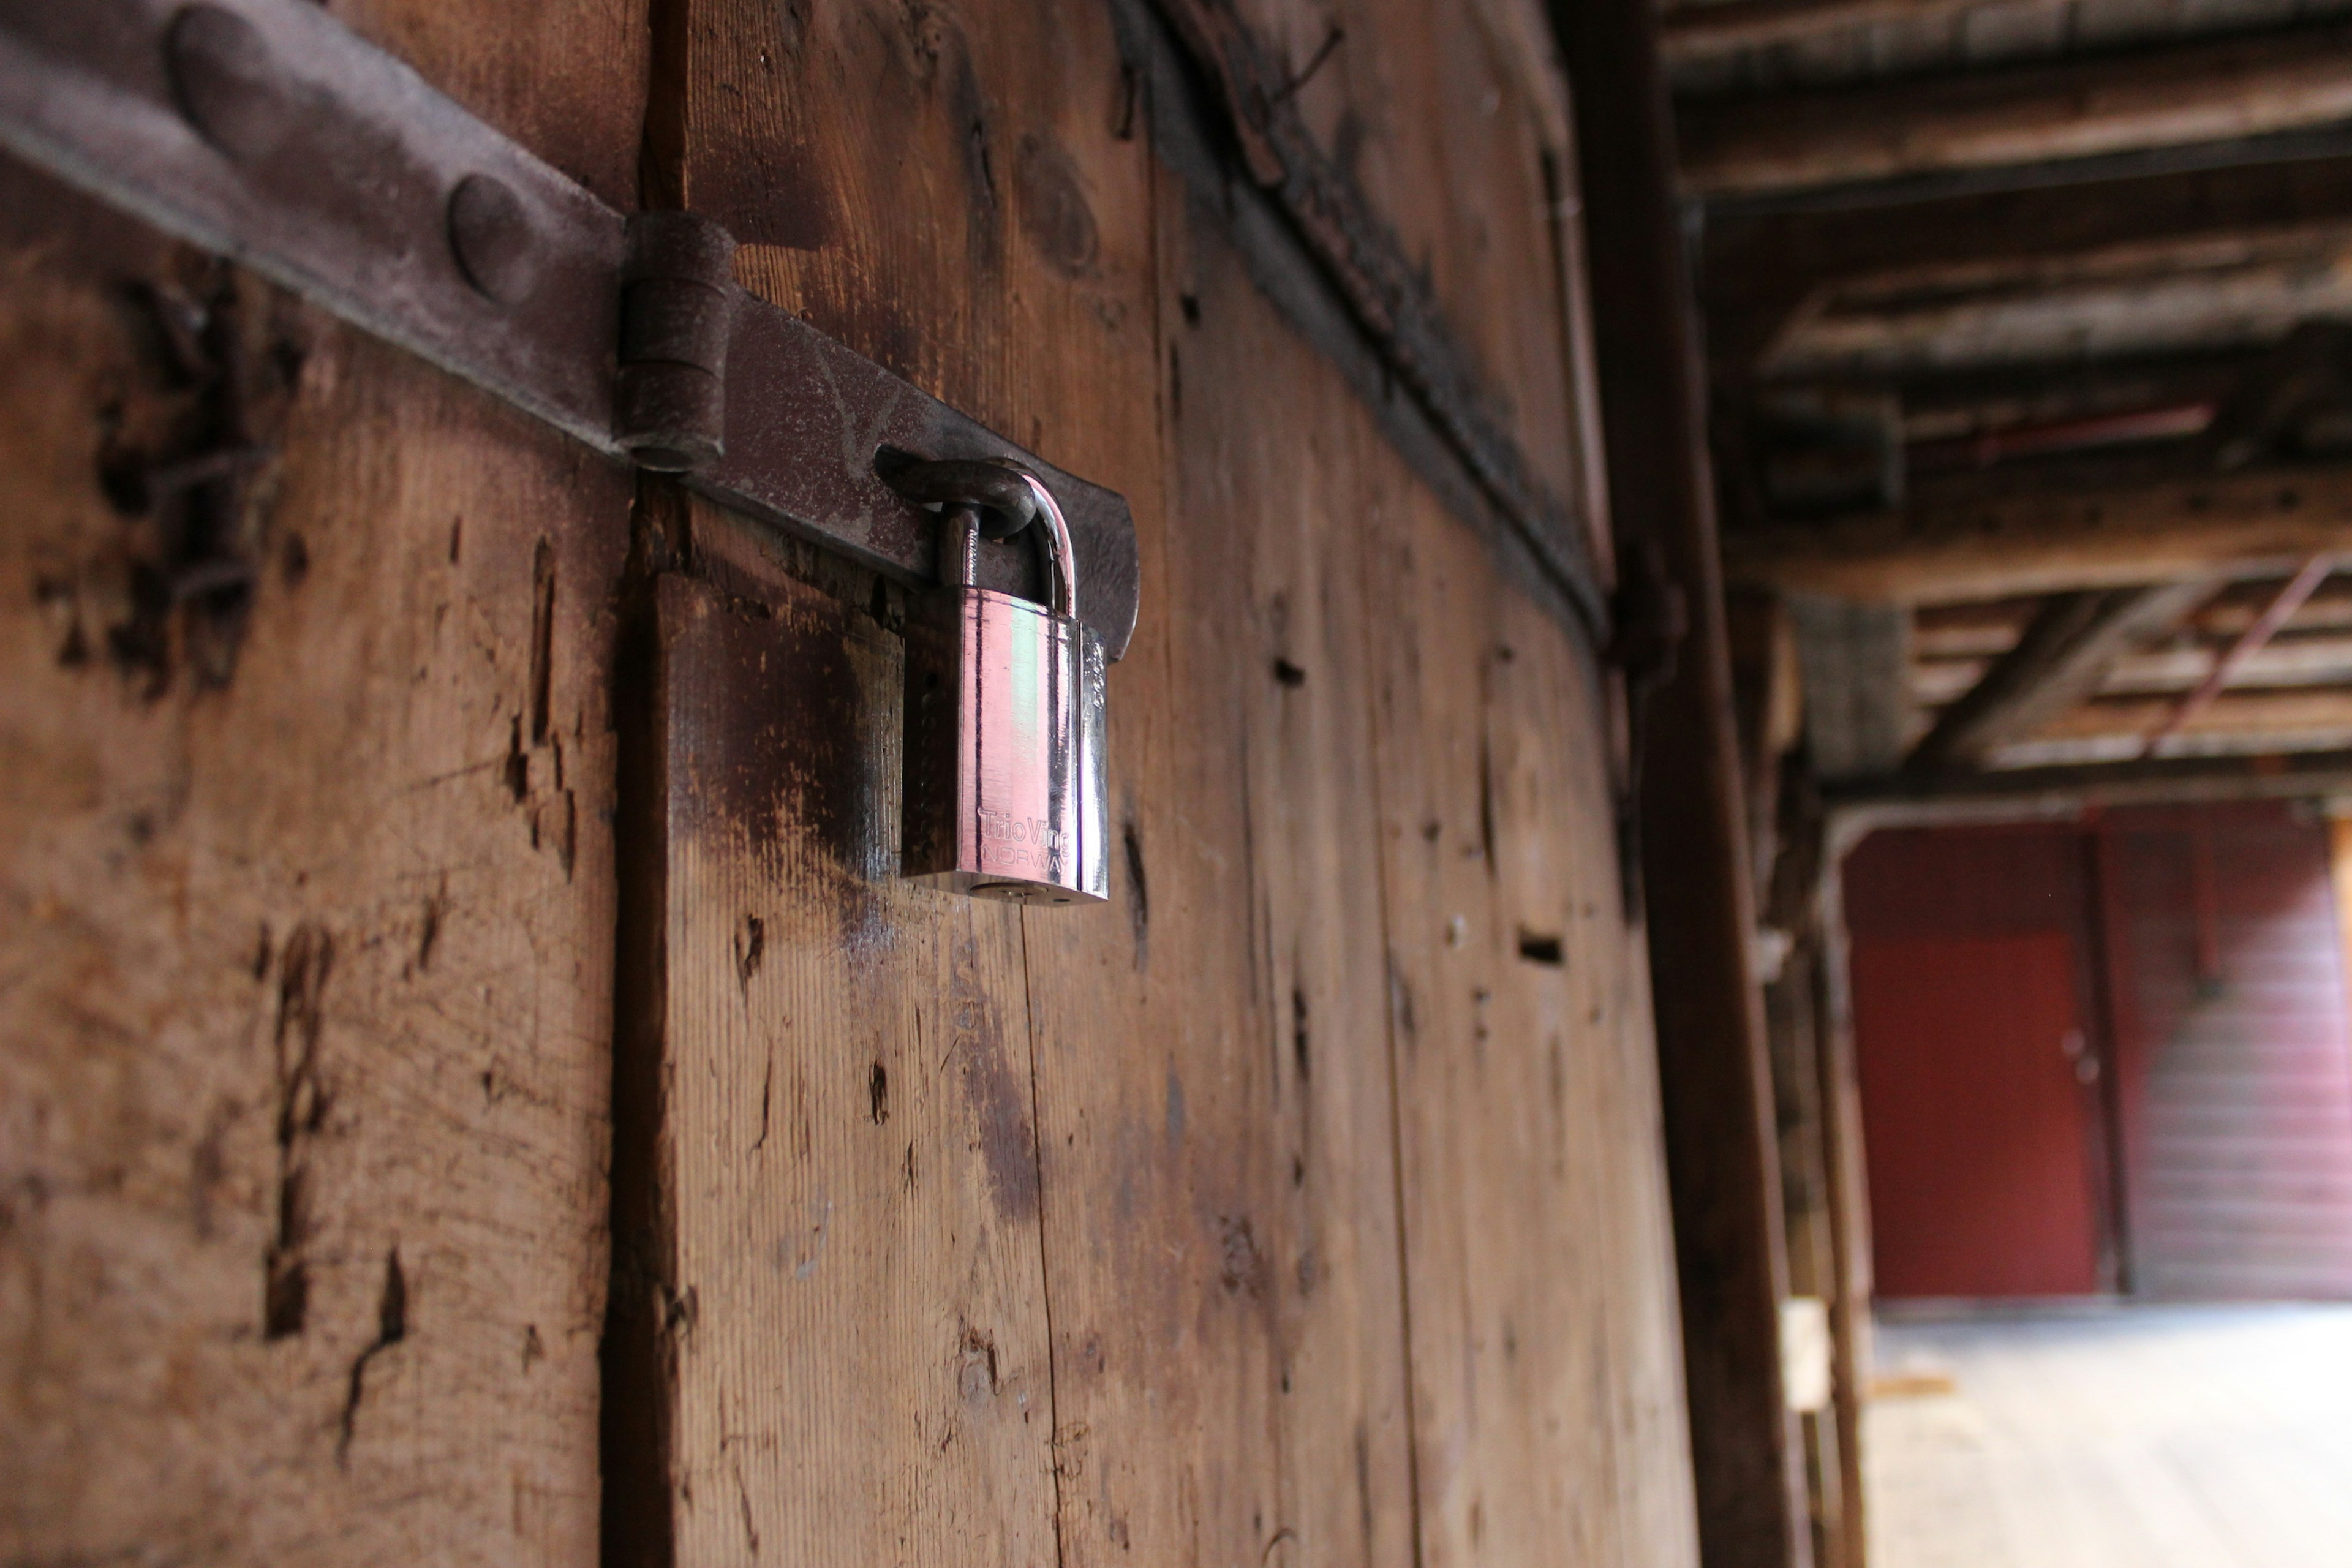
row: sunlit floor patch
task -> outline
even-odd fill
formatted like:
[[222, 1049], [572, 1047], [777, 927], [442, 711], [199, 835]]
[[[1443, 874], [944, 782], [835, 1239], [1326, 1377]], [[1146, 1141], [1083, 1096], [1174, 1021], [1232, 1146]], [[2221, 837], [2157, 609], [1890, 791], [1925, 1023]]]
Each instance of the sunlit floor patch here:
[[1873, 1568], [2345, 1568], [2352, 1550], [2352, 1306], [2149, 1307], [2056, 1310], [1879, 1323], [1874, 1394], [1865, 1415], [1864, 1448]]

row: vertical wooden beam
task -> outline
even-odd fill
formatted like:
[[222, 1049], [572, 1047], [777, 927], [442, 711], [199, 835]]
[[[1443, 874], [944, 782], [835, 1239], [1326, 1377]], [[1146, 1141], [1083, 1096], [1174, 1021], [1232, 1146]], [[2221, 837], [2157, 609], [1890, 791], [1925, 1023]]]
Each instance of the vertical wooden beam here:
[[1751, 959], [1754, 906], [1731, 705], [1727, 631], [1705, 432], [1695, 304], [1674, 194], [1672, 133], [1654, 11], [1631, 0], [1583, 5], [1556, 0], [1549, 9], [1576, 93], [1612, 504], [1623, 560], [1654, 548], [1690, 598], [1691, 630], [1673, 675], [1649, 696], [1639, 797], [1665, 1129], [1682, 1295], [1685, 1369], [1704, 1563], [1711, 1568], [1809, 1563], [1804, 1478], [1782, 1396], [1777, 1335], [1785, 1264], [1763, 1014]]
[[2328, 821], [2331, 882], [2336, 902], [2339, 946], [2342, 950], [2344, 984], [2352, 992], [2352, 815], [2347, 815], [2344, 802], [2332, 802]]
[[1820, 951], [1815, 976], [1824, 1132], [1837, 1277], [1831, 1304], [1833, 1363], [1832, 1401], [1839, 1428], [1842, 1484], [1850, 1562], [1867, 1563], [1868, 1500], [1864, 1482], [1861, 1430], [1865, 1381], [1871, 1363], [1871, 1303], [1874, 1289], [1866, 1166], [1848, 978], [1849, 942], [1843, 916], [1841, 862], [1858, 837], [1835, 816], [1825, 813], [1815, 895], [1815, 918]]
[[1773, 837], [1779, 850], [1763, 872], [1762, 919], [1789, 942], [1786, 959], [1764, 989], [1782, 1170], [1790, 1290], [1793, 1297], [1819, 1300], [1830, 1316], [1830, 1403], [1807, 1411], [1801, 1420], [1815, 1568], [1854, 1568], [1863, 1558], [1854, 1507], [1859, 1489], [1850, 1486], [1846, 1456], [1855, 1438], [1836, 1401], [1841, 1377], [1850, 1382], [1851, 1310], [1841, 1316], [1845, 1274], [1838, 1219], [1832, 1091], [1823, 1070], [1825, 1020], [1820, 974], [1826, 959], [1818, 900], [1826, 825], [1802, 755], [1780, 752], [1771, 760], [1787, 776], [1776, 794], [1780, 814]]

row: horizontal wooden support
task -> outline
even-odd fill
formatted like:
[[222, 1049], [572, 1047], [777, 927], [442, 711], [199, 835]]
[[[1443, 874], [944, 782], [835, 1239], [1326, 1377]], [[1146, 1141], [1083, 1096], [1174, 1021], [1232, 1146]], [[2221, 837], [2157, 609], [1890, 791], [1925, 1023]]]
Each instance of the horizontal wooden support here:
[[2352, 116], [2352, 27], [2330, 25], [2224, 40], [2200, 40], [2166, 49], [1972, 73], [1929, 82], [1888, 83], [1822, 91], [1685, 101], [1681, 110], [1682, 173], [1687, 187], [1702, 195], [1717, 196], [1872, 182], [1948, 170], [2024, 164], [2253, 136], [2322, 124]]
[[2352, 157], [2324, 157], [1910, 203], [1896, 206], [1865, 205], [1796, 212], [1709, 214], [1699, 270], [1712, 358], [1722, 367], [1751, 365], [1807, 300], [1860, 280], [1976, 263], [2020, 265], [2137, 246], [2341, 222], [2352, 217]]
[[[2332, 689], [2227, 690], [2213, 698], [2176, 732], [2185, 738], [2277, 737], [2285, 744], [2289, 738], [2342, 733], [2352, 737], [2352, 691]], [[2097, 699], [2058, 714], [2039, 726], [2035, 740], [2054, 741], [2153, 733], [2181, 706], [2178, 696], [2165, 695]]]
[[2352, 224], [2341, 220], [2265, 230], [2198, 233], [2052, 258], [2039, 256], [1931, 265], [1816, 289], [1768, 346], [1763, 368], [1769, 375], [1903, 382], [1978, 367], [2033, 366], [2242, 348], [2275, 339], [2281, 322], [2340, 319], [2352, 311]]
[[[2282, 636], [2245, 658], [2232, 683], [2245, 689], [2352, 685], [2352, 638], [2323, 635]], [[2185, 695], [2204, 679], [2223, 650], [2210, 642], [2147, 649], [2117, 658], [2098, 685], [2102, 695]], [[1933, 707], [1954, 701], [1986, 674], [1991, 661], [1982, 657], [1956, 658], [1926, 652], [1936, 643], [1915, 633], [1915, 650], [1923, 654], [1912, 671], [1911, 690], [1914, 700]]]
[[2172, 581], [2210, 572], [2242, 576], [2276, 565], [2284, 570], [2321, 552], [2352, 550], [2352, 468], [2330, 466], [2160, 480], [2095, 491], [2018, 494], [1956, 504], [1926, 504], [1842, 521], [1751, 527], [1723, 536], [1727, 574], [1734, 580], [1851, 599], [1917, 604]]
[[[2340, 636], [2281, 636], [2246, 658], [2238, 668], [2233, 684], [2244, 689], [2322, 685], [2352, 685], [2352, 640]], [[2119, 658], [2102, 683], [2101, 691], [2112, 695], [2187, 692], [2204, 679], [2222, 649], [2210, 645], [2151, 649]]]
[[2017, 645], [1995, 662], [1976, 685], [1947, 709], [1912, 754], [1911, 766], [1926, 768], [1976, 765], [2002, 745], [2038, 729], [2093, 691], [2121, 656], [2168, 629], [2213, 590], [2208, 578], [2149, 586], [2083, 591], [2053, 596], [2026, 629]]
[[2163, 759], [2140, 762], [1885, 779], [1824, 788], [1824, 802], [1832, 814], [1835, 843], [1847, 848], [1875, 827], [1953, 822], [2063, 817], [2091, 808], [2250, 799], [2309, 799], [2352, 795], [2352, 749], [2294, 754]]
[[[1741, 49], [1797, 42], [1887, 22], [1929, 22], [1955, 16], [1976, 6], [1981, 0], [1717, 0], [1673, 8], [1661, 20], [1661, 45], [1668, 59], [1675, 63]], [[2054, 10], [2065, 0], [2028, 0], [2032, 5]], [[2007, 10], [2025, 9], [2012, 3]]]

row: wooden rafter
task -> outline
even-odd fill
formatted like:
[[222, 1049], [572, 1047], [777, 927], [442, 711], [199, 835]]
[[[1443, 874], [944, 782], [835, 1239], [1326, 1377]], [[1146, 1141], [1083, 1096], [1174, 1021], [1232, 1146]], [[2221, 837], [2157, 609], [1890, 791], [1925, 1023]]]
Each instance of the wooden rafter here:
[[1927, 771], [1979, 765], [2000, 747], [2028, 733], [2093, 692], [2119, 657], [2169, 629], [2212, 593], [2217, 584], [2208, 577], [2173, 584], [2063, 594], [2053, 597], [2035, 617], [2014, 647], [1993, 662], [1975, 686], [1946, 710], [1909, 758], [1912, 768]]
[[1969, 73], [1929, 82], [1894, 82], [1832, 90], [1688, 101], [1681, 109], [1683, 176], [1690, 190], [1710, 196], [1853, 184], [1954, 169], [2013, 165], [2253, 136], [2326, 123], [2352, 115], [2352, 27], [2333, 25], [2221, 40], [2200, 40], [2165, 49]]
[[2248, 469], [2234, 474], [2159, 479], [2103, 489], [2057, 492], [2030, 489], [1940, 503], [1916, 500], [1906, 509], [1825, 522], [1774, 523], [1725, 534], [1727, 574], [1734, 580], [1853, 599], [1912, 603], [1975, 599], [2171, 581], [2210, 573], [2243, 576], [2297, 564], [2315, 554], [2352, 550], [2352, 466]]
[[1825, 803], [1839, 817], [1838, 840], [1848, 845], [1874, 826], [2067, 815], [2090, 807], [2210, 800], [2302, 798], [2352, 792], [2352, 751], [2336, 750], [2296, 754], [2182, 758], [2111, 764], [2076, 765], [1927, 775], [1916, 774], [1824, 786]]
[[1709, 322], [1709, 353], [1718, 366], [1736, 371], [1753, 364], [1800, 307], [1817, 292], [1874, 278], [1979, 263], [2019, 268], [2129, 247], [2352, 220], [2352, 157], [2289, 160], [2221, 171], [2200, 171], [1913, 203], [1764, 214], [1709, 214], [1701, 260], [1702, 294]]
[[[1669, 60], [1679, 61], [1740, 49], [1790, 43], [1891, 21], [1927, 22], [1958, 16], [1979, 5], [1982, 0], [1716, 0], [1712, 3], [1682, 5], [1668, 11], [1662, 21], [1662, 46]], [[2053, 9], [2063, 0], [2032, 0], [2034, 4]]]
[[2209, 673], [2149, 734], [2144, 754], [2154, 756], [2168, 739], [2192, 724], [2227, 686], [2236, 673], [2266, 645], [2327, 576], [2335, 564], [2334, 557], [2325, 554], [2315, 557], [2281, 588], [2273, 599], [2216, 661]]

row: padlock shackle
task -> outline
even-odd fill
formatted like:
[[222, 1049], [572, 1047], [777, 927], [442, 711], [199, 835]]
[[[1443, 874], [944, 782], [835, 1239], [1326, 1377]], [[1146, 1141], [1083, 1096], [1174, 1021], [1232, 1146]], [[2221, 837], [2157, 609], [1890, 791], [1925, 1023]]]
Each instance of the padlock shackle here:
[[[997, 458], [924, 460], [886, 450], [877, 457], [877, 471], [886, 483], [913, 502], [942, 506], [942, 519], [953, 517], [958, 508], [982, 509], [1006, 520], [999, 528], [982, 527], [979, 531], [990, 537], [1011, 537], [1035, 521], [1044, 529], [1049, 563], [1049, 606], [1055, 616], [1075, 619], [1077, 616], [1075, 551], [1066, 518], [1051, 490], [1036, 476], [1009, 460]], [[958, 572], [942, 563], [941, 581], [969, 583], [969, 574]]]
[[1074, 619], [1078, 616], [1074, 549], [1065, 516], [1049, 489], [1034, 476], [1024, 470], [1013, 469], [1034, 496], [1037, 510], [1036, 522], [1045, 531], [1049, 559], [1050, 608], [1056, 616]]

